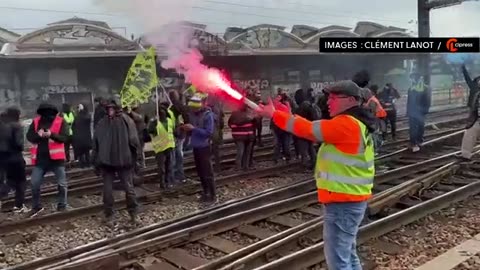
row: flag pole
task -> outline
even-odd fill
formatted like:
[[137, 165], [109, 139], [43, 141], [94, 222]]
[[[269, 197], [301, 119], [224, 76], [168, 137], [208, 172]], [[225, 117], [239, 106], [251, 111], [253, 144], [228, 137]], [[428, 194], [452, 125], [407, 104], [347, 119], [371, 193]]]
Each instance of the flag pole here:
[[155, 86], [156, 93], [155, 91], [156, 97], [156, 113], [157, 121], [159, 121], [159, 98], [158, 87], [158, 83], [156, 87]]
[[162, 88], [162, 90], [166, 96], [169, 103], [170, 104], [169, 107], [170, 108], [173, 104], [165, 88], [161, 82], [160, 85]]

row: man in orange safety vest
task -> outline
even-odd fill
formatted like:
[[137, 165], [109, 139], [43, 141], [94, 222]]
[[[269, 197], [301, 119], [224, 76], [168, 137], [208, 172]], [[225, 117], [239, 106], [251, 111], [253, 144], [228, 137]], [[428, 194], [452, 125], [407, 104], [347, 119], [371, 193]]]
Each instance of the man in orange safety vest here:
[[341, 81], [324, 90], [329, 93], [327, 103], [332, 119], [326, 120], [309, 121], [301, 117], [291, 114], [286, 110], [280, 110], [281, 104], [273, 105], [271, 101], [266, 106], [260, 105], [258, 111], [263, 116], [272, 118], [276, 126], [297, 136], [315, 142], [322, 142], [316, 158], [315, 175], [319, 202], [324, 205], [324, 219], [323, 234], [325, 257], [329, 269], [361, 269], [361, 264], [356, 252], [356, 238], [360, 224], [363, 219], [367, 205], [367, 201], [372, 195], [373, 181], [375, 172], [374, 161], [374, 149], [372, 134], [375, 130], [375, 118], [368, 109], [363, 106], [364, 98], [364, 90], [352, 81]]

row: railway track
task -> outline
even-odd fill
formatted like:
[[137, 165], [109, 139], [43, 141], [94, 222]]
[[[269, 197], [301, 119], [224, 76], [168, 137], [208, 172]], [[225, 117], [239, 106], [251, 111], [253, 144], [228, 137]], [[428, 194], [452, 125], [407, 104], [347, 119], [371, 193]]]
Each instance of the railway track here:
[[[83, 179], [73, 180], [69, 180], [69, 203], [72, 207], [82, 209], [93, 204], [98, 205], [101, 203], [101, 197], [97, 195], [101, 193], [103, 185], [101, 178], [96, 176], [91, 176]], [[141, 194], [141, 197], [149, 197], [148, 193], [152, 193], [159, 189], [155, 183], [156, 177], [156, 168], [152, 166], [141, 171], [143, 178], [144, 185], [136, 188], [137, 194]], [[407, 150], [408, 138], [401, 138], [406, 136], [405, 132], [399, 132], [399, 140], [390, 142], [383, 146], [379, 152], [385, 159], [388, 155], [393, 156], [397, 153]], [[461, 130], [462, 123], [440, 122], [434, 126], [440, 130], [427, 130], [426, 140], [437, 138], [455, 131]], [[42, 199], [51, 201], [55, 199], [57, 195], [57, 187], [54, 183], [50, 185], [45, 185], [42, 189]], [[271, 156], [271, 145], [259, 148], [255, 154], [255, 158], [257, 162], [267, 159]], [[236, 152], [230, 152], [224, 153], [222, 163], [225, 167], [234, 164]], [[186, 159], [185, 173], [195, 174], [195, 168], [193, 164], [193, 160]], [[13, 196], [4, 201], [2, 205], [4, 210], [13, 207]], [[235, 174], [233, 170], [226, 169], [220, 179], [230, 179], [228, 173]], [[176, 188], [186, 191], [188, 193], [191, 189], [192, 184], [190, 187], [180, 186]], [[31, 200], [31, 195], [30, 190], [27, 190], [26, 195], [27, 202]], [[171, 196], [178, 193], [167, 193], [166, 196]]]
[[[452, 117], [455, 120], [461, 120], [466, 119], [466, 115], [467, 111], [465, 108], [457, 108], [454, 109], [430, 113], [427, 117], [427, 127], [434, 123], [453, 122]], [[80, 176], [85, 176], [85, 173], [93, 174], [91, 169], [78, 169], [78, 162], [74, 162], [69, 165], [70, 171], [75, 174], [69, 175], [66, 177], [70, 177], [76, 174]], [[401, 132], [408, 130], [408, 118], [404, 117], [400, 117], [397, 123], [398, 131]], [[221, 148], [221, 151], [231, 150], [235, 150], [235, 146], [234, 142], [231, 138], [225, 140], [224, 144]], [[153, 151], [146, 151], [145, 154], [147, 159], [145, 160], [150, 164], [154, 164], [154, 155]], [[273, 138], [272, 134], [264, 134], [264, 143], [273, 143]], [[27, 173], [31, 173], [32, 166], [28, 164], [27, 169]], [[187, 152], [186, 155], [187, 159], [190, 155], [191, 157], [191, 152]], [[25, 155], [29, 156], [29, 153], [25, 153]]]
[[[369, 208], [377, 215], [370, 215], [370, 221], [360, 227], [357, 244], [361, 245], [371, 239], [376, 238], [453, 204], [480, 193], [480, 181], [471, 179], [465, 172], [465, 168], [474, 173], [480, 172], [480, 167], [478, 163], [472, 166], [451, 162], [421, 177], [414, 178], [406, 182], [400, 187], [389, 190], [379, 194], [370, 201]], [[301, 228], [297, 227], [296, 232], [281, 240], [264, 247], [262, 251], [252, 253], [218, 269], [224, 270], [229, 269], [238, 269], [239, 265], [244, 269], [267, 270], [272, 269], [306, 269], [310, 270], [319, 269], [325, 269], [323, 250], [324, 244], [321, 238], [321, 232], [322, 224], [321, 220], [317, 220], [316, 224], [310, 224]], [[193, 269], [212, 269], [204, 266]], [[282, 250], [289, 250], [279, 256]], [[270, 258], [266, 258], [264, 254], [270, 254]], [[278, 256], [271, 256], [272, 252]]]
[[[114, 239], [102, 241], [62, 253], [52, 257], [20, 265], [10, 269], [58, 269], [54, 266], [64, 266], [68, 264], [84, 267], [91, 264], [116, 265], [120, 267], [148, 268], [148, 264], [154, 265], [155, 261], [171, 268], [154, 268], [158, 269], [178, 269], [182, 267], [189, 269], [194, 265], [189, 259], [196, 261], [195, 266], [204, 265], [214, 262], [218, 258], [213, 255], [207, 258], [195, 257], [195, 251], [199, 244], [204, 249], [215, 249], [217, 256], [223, 252], [235, 250], [243, 248], [237, 243], [230, 245], [228, 236], [241, 235], [250, 239], [251, 243], [261, 241], [260, 235], [255, 236], [256, 232], [264, 232], [263, 238], [272, 237], [285, 229], [287, 224], [298, 226], [298, 222], [295, 223], [295, 216], [315, 218], [315, 214], [321, 214], [316, 201], [315, 187], [313, 180], [309, 179], [287, 187], [274, 190], [249, 198], [217, 207], [172, 223], [159, 224], [131, 232]], [[431, 171], [454, 159], [453, 145], [458, 144], [458, 139], [462, 132], [458, 131], [451, 135], [440, 137], [425, 144], [424, 153], [417, 153], [413, 155], [404, 150], [399, 152], [394, 156], [379, 157], [383, 166], [388, 167], [386, 171], [377, 173], [375, 194], [380, 194], [401, 184], [405, 178], [411, 179]], [[266, 224], [274, 224], [276, 228], [267, 233], [270, 228]], [[180, 261], [191, 264], [182, 266]], [[174, 260], [175, 255], [181, 260]], [[144, 258], [139, 261], [138, 257]]]
[[[426, 132], [433, 130], [437, 128], [463, 128], [464, 123], [464, 119], [458, 118], [443, 118], [427, 123], [426, 128]], [[67, 177], [70, 181], [72, 179], [84, 178], [88, 176], [95, 177], [93, 170], [90, 168], [82, 169], [78, 169], [74, 168], [74, 169], [67, 170]], [[221, 150], [222, 158], [229, 158], [234, 157], [236, 148], [232, 141], [231, 143], [225, 144]], [[408, 139], [408, 127], [402, 127], [397, 130], [397, 144], [405, 143]], [[268, 147], [272, 147], [274, 142], [272, 135], [268, 135], [264, 140], [264, 147], [256, 147], [255, 151], [267, 149]], [[155, 160], [153, 156], [146, 157], [146, 162], [149, 166], [142, 171], [152, 172], [151, 165], [155, 166]], [[193, 157], [189, 151], [185, 156], [185, 167], [194, 166]], [[48, 174], [45, 176], [45, 180], [48, 181], [53, 179], [53, 174]]]
[[[78, 197], [73, 206], [77, 208], [82, 206], [87, 200], [81, 196], [88, 195], [94, 195], [101, 192], [103, 185], [101, 177], [95, 175], [91, 169], [84, 169], [80, 170], [73, 170], [66, 173], [69, 180], [69, 198]], [[426, 127], [426, 132], [425, 139], [427, 140], [448, 134], [453, 131], [461, 130], [464, 122], [450, 119], [446, 121], [433, 122]], [[378, 152], [383, 155], [394, 155], [398, 152], [405, 151], [408, 143], [408, 129], [399, 129], [397, 141], [390, 141]], [[46, 175], [46, 183], [42, 188], [42, 199], [56, 197], [57, 191], [57, 187], [54, 182], [53, 175]], [[270, 158], [273, 145], [273, 137], [262, 147], [256, 148], [255, 156], [257, 161], [266, 160]], [[236, 150], [230, 150], [222, 155], [223, 174], [228, 173], [232, 173], [231, 169], [235, 159]], [[143, 183], [153, 183], [156, 179], [156, 166], [152, 164], [140, 171]], [[187, 175], [196, 173], [192, 156], [185, 158], [185, 171]], [[2, 203], [2, 208], [5, 212], [13, 207], [13, 194]], [[158, 190], [155, 184], [148, 184], [143, 188], [138, 188], [141, 195], [145, 190], [150, 191]], [[28, 202], [31, 198], [30, 188], [27, 188], [26, 195], [26, 199]], [[97, 201], [101, 198], [92, 198]], [[152, 156], [149, 160], [154, 160]]]

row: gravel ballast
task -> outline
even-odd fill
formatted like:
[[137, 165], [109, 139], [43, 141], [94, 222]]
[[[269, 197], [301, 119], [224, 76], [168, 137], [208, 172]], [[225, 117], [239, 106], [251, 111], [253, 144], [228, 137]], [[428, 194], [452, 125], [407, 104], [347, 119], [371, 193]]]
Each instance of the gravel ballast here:
[[[14, 265], [51, 255], [95, 241], [116, 236], [132, 229], [126, 211], [120, 211], [115, 214], [115, 227], [111, 228], [102, 223], [103, 219], [102, 215], [79, 218], [48, 225], [33, 227], [20, 232], [16, 232], [6, 236], [0, 236], [0, 268]], [[194, 195], [177, 199], [166, 199], [158, 203], [142, 206], [138, 219], [140, 226], [145, 226], [178, 218], [199, 210], [201, 206]], [[258, 179], [242, 180], [217, 189], [218, 198], [220, 203], [225, 201], [256, 194], [262, 191], [298, 181], [312, 175], [309, 173], [290, 173], [284, 177], [269, 177]], [[257, 166], [266, 166], [266, 164], [257, 164]]]

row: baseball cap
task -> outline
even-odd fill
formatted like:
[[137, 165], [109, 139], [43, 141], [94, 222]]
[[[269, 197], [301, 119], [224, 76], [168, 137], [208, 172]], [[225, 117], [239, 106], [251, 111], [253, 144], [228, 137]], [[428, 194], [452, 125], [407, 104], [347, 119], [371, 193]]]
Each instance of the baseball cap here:
[[343, 80], [345, 81], [340, 81], [332, 85], [328, 86], [325, 88], [325, 92], [330, 93], [349, 96], [360, 98], [363, 98], [364, 94], [362, 88], [361, 88], [354, 82], [350, 80]]

